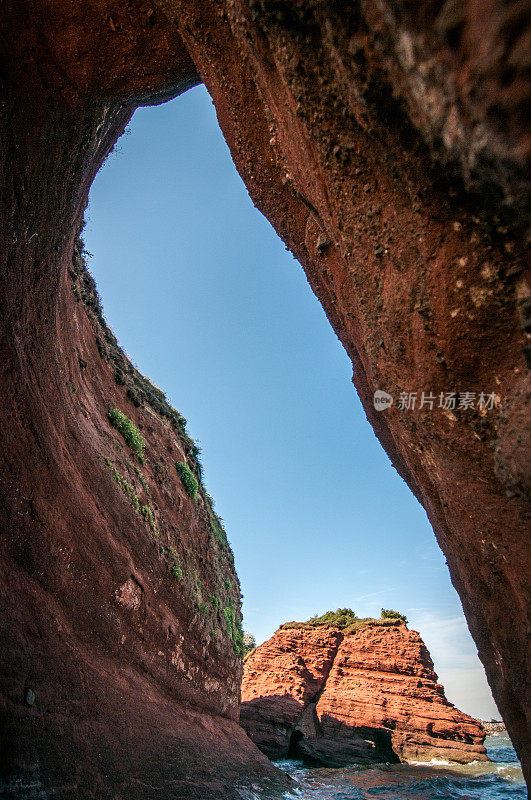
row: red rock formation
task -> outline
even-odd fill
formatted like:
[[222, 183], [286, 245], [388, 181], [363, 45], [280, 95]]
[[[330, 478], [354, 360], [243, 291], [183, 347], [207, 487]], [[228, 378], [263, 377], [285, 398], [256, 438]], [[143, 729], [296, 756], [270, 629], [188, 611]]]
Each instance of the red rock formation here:
[[316, 630], [296, 629], [279, 632], [270, 640], [253, 651], [245, 661], [242, 686], [241, 722], [251, 739], [272, 759], [287, 755], [292, 733], [306, 707], [317, 697], [330, 670], [342, 637], [338, 629], [323, 629]]
[[485, 732], [479, 722], [458, 710], [446, 700], [443, 687], [438, 683], [430, 656], [419, 634], [400, 622], [368, 623], [355, 632], [344, 634], [338, 629], [325, 627], [280, 629], [245, 660], [242, 684], [241, 724], [252, 740], [270, 757], [281, 758], [290, 754], [315, 764], [338, 766], [354, 762], [443, 759], [465, 763], [487, 758], [483, 743]]
[[[123, 407], [145, 433], [148, 444], [148, 480], [161, 516], [169, 519], [207, 588], [214, 584], [217, 566], [202, 551], [208, 533], [183, 495], [179, 515], [173, 504], [180, 485], [152, 474], [153, 464], [177, 452], [172, 431], [146, 405], [137, 411], [113, 377], [105, 347], [72, 295], [69, 281], [74, 243], [91, 181], [137, 104], [159, 102], [202, 79], [212, 94], [225, 137], [252, 197], [302, 264], [354, 366], [354, 380], [371, 423], [398, 470], [429, 513], [506, 725], [527, 771], [528, 731], [525, 702], [527, 546], [524, 493], [529, 484], [525, 430], [527, 402], [521, 326], [529, 330], [529, 294], [523, 271], [522, 231], [525, 225], [528, 158], [526, 44], [529, 14], [526, 0], [452, 3], [364, 2], [348, 4], [311, 0], [152, 0], [90, 0], [20, 0], [2, 7], [0, 131], [0, 349], [0, 498], [2, 622], [0, 698], [7, 719], [4, 770], [37, 771], [58, 796], [74, 783], [77, 798], [97, 786], [132, 785], [128, 796], [145, 796], [144, 775], [159, 775], [160, 796], [175, 795], [175, 780], [185, 780], [201, 741], [196, 712], [208, 727], [212, 715], [236, 715], [238, 667], [231, 655], [205, 649], [200, 625], [147, 538], [145, 526], [110, 479], [103, 455], [125, 470], [125, 450], [105, 417], [110, 403]], [[497, 410], [442, 409], [402, 412], [395, 407], [399, 392], [495, 392]], [[178, 724], [182, 768], [165, 770], [176, 734], [166, 724], [168, 709], [178, 717], [190, 709], [189, 729]], [[225, 778], [248, 746], [222, 749], [215, 759], [211, 737], [205, 747]], [[171, 667], [168, 613], [186, 651]], [[392, 392], [396, 403], [385, 412], [376, 412], [371, 401], [377, 387]], [[139, 720], [148, 714], [161, 734], [138, 741]], [[38, 683], [33, 706], [23, 700]]]
[[[32, 788], [63, 798], [168, 798], [240, 798], [238, 788], [259, 780], [282, 786], [287, 783], [242, 732], [238, 722], [241, 666], [236, 629], [240, 620], [240, 591], [230, 548], [212, 513], [203, 487], [194, 503], [178, 476], [175, 462], [187, 462], [200, 478], [192, 442], [185, 432], [180, 415], [165, 402], [162, 393], [138, 374], [125, 357], [101, 317], [93, 285], [76, 246], [69, 274], [61, 284], [62, 304], [54, 321], [58, 333], [26, 344], [23, 352], [3, 348], [2, 407], [10, 412], [0, 423], [10, 457], [1, 472], [2, 523], [0, 670], [2, 677], [0, 743], [1, 754], [0, 796], [33, 797]], [[136, 424], [146, 444], [142, 463], [109, 421], [109, 407], [121, 408]], [[37, 320], [48, 321], [36, 295]], [[228, 631], [225, 612], [234, 614], [235, 627]], [[24, 380], [29, 394], [20, 403], [20, 382]]]
[[316, 708], [323, 735], [329, 738], [348, 738], [352, 728], [376, 728], [390, 731], [392, 747], [401, 759], [426, 761], [433, 758], [446, 759], [465, 763], [476, 759], [485, 760], [486, 753], [482, 744], [486, 734], [479, 722], [458, 710], [446, 700], [443, 687], [438, 682], [429, 653], [417, 631], [409, 631], [403, 623], [393, 627], [370, 626], [344, 638], [338, 651]]

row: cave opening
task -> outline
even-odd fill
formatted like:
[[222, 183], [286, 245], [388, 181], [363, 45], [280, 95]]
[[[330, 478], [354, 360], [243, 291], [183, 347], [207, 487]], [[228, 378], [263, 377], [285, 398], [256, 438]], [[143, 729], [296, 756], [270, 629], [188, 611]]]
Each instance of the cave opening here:
[[289, 744], [287, 757], [290, 759], [298, 759], [298, 745], [303, 738], [303, 733], [299, 730], [295, 729], [291, 734]]
[[[207, 485], [227, 526], [244, 594], [244, 626], [261, 641], [286, 619], [305, 619], [329, 609], [350, 606], [361, 616], [379, 616], [381, 607], [402, 609], [423, 633], [453, 702], [475, 714], [497, 714], [447, 569], [425, 514], [375, 438], [351, 384], [351, 365], [301, 270], [264, 217], [253, 206], [231, 160], [206, 89], [200, 85], [164, 105], [137, 110], [128, 135], [124, 136], [98, 175], [91, 190], [84, 239], [109, 324], [142, 372], [165, 390], [202, 445]], [[471, 702], [470, 684], [462, 686], [464, 659], [476, 690]]]

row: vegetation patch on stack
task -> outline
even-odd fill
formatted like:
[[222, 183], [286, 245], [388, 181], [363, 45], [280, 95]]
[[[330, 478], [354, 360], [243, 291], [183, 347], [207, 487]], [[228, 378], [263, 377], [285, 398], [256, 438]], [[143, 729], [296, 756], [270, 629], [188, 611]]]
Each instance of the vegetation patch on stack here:
[[329, 611], [322, 615], [317, 615], [306, 621], [301, 622], [293, 621], [285, 623], [280, 626], [279, 630], [297, 629], [309, 629], [323, 627], [333, 627], [338, 628], [345, 633], [353, 633], [369, 625], [374, 625], [384, 627], [392, 626], [407, 622], [407, 618], [403, 615], [395, 611], [382, 609], [382, 615], [380, 619], [374, 618], [360, 618], [349, 608], [344, 608], [333, 611]]
[[407, 624], [407, 617], [399, 612], [389, 609], [385, 609], [381, 608], [381, 619], [384, 620], [388, 619], [391, 620], [400, 620]]

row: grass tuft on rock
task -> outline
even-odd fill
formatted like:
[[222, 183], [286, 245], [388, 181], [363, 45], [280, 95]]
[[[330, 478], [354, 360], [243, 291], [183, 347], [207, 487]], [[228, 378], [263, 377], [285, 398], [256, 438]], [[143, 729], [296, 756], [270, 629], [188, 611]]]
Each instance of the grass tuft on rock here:
[[173, 546], [167, 546], [166, 548], [162, 548], [162, 551], [168, 564], [170, 571], [175, 578], [179, 581], [183, 581], [183, 571], [180, 562], [178, 554], [176, 550]]
[[176, 462], [175, 466], [180, 478], [187, 493], [194, 502], [197, 498], [198, 488], [198, 481], [186, 463], [182, 462]]
[[145, 443], [138, 429], [132, 421], [122, 412], [116, 408], [111, 408], [108, 413], [109, 420], [112, 426], [116, 428], [123, 437], [126, 443], [137, 455], [142, 464], [144, 462], [144, 451]]
[[400, 620], [407, 624], [407, 617], [399, 612], [389, 609], [385, 609], [381, 608], [381, 619], [383, 620], [387, 619], [396, 620]]

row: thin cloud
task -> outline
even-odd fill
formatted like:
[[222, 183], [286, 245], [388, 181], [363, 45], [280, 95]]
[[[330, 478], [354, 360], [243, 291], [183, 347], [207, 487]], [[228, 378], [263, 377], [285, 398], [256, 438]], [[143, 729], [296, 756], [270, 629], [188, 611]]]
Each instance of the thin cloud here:
[[410, 628], [418, 630], [430, 652], [438, 676], [445, 689], [448, 700], [467, 713], [482, 719], [499, 718], [499, 713], [496, 707], [481, 663], [463, 615], [444, 616], [429, 610], [421, 610], [409, 609]]
[[397, 587], [387, 587], [379, 591], [355, 597], [355, 602], [360, 602], [367, 599], [378, 597], [380, 597], [396, 590]]

